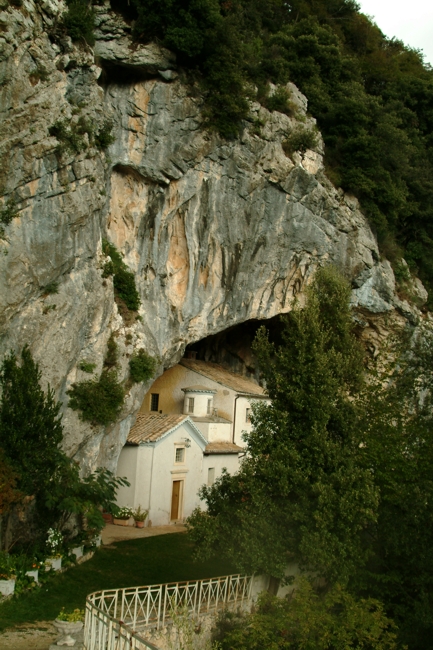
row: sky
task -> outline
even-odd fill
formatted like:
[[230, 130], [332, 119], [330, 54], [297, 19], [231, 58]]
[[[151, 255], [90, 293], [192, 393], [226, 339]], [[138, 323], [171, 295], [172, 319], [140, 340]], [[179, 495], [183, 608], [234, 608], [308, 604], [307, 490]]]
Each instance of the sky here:
[[374, 21], [385, 35], [390, 38], [395, 37], [414, 48], [423, 50], [425, 62], [433, 66], [433, 0], [387, 0], [357, 0], [361, 8], [361, 12], [372, 17]]

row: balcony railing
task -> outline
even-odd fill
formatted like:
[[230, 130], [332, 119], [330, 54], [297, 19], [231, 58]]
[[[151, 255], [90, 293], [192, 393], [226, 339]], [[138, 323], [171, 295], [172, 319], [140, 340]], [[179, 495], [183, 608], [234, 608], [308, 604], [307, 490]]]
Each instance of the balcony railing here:
[[181, 611], [197, 621], [204, 614], [214, 613], [221, 608], [251, 603], [252, 599], [253, 576], [230, 575], [203, 580], [110, 590], [95, 592], [87, 597], [84, 636], [84, 645], [86, 650], [144, 650], [148, 649], [156, 650], [156, 646], [146, 639], [149, 633], [164, 629], [171, 621], [171, 613]]

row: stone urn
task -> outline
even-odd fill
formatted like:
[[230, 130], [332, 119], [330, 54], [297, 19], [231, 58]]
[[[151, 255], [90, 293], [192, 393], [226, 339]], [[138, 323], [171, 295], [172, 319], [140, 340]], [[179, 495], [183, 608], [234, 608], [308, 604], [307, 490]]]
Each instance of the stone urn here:
[[4, 596], [8, 596], [13, 594], [15, 589], [15, 582], [16, 582], [15, 578], [11, 578], [9, 579], [4, 579], [0, 580], [0, 593]]
[[38, 583], [38, 573], [39, 573], [38, 569], [34, 569], [26, 571], [26, 575], [30, 577], [37, 583]]
[[83, 621], [75, 621], [73, 622], [56, 619], [53, 624], [57, 630], [60, 635], [56, 643], [57, 646], [67, 646], [71, 647], [75, 645], [77, 640], [70, 635], [74, 635], [81, 631], [83, 627]]
[[73, 548], [71, 552], [74, 556], [75, 554], [76, 559], [81, 558], [83, 555], [84, 547], [82, 546], [78, 546], [74, 548]]
[[62, 557], [50, 557], [45, 560], [45, 570], [48, 571], [53, 568], [54, 571], [58, 571], [61, 569], [62, 563]]

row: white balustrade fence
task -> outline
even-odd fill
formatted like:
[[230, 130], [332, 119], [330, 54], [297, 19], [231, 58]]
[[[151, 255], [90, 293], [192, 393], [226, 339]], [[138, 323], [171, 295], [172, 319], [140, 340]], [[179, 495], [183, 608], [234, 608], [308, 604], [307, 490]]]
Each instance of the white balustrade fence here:
[[202, 615], [215, 612], [220, 608], [251, 603], [253, 580], [252, 576], [231, 575], [204, 580], [146, 586], [96, 592], [87, 597], [84, 640], [86, 650], [144, 650], [148, 648], [155, 650], [156, 646], [144, 638], [147, 632], [164, 629], [170, 622], [172, 612], [187, 612], [191, 618], [197, 619]]

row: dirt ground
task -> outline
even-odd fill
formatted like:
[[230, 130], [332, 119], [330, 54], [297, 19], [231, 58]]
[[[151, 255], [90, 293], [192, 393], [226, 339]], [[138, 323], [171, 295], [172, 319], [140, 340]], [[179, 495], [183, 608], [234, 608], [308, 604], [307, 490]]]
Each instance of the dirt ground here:
[[[58, 637], [56, 630], [50, 621], [44, 621], [40, 622], [25, 624], [12, 628], [10, 628], [0, 634], [0, 650], [48, 650], [49, 646], [54, 643]], [[141, 529], [130, 526], [120, 526], [107, 524], [102, 532], [102, 543], [106, 545], [125, 540], [181, 532], [186, 530], [184, 526], [180, 525], [175, 525], [155, 527], [148, 527]]]
[[58, 637], [57, 633], [51, 622], [44, 621], [30, 624], [27, 624], [11, 628], [0, 634], [0, 650], [48, 650], [49, 646], [55, 642]]

